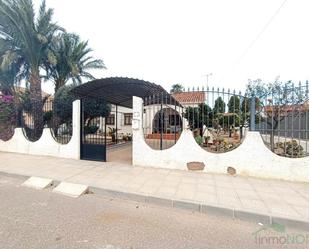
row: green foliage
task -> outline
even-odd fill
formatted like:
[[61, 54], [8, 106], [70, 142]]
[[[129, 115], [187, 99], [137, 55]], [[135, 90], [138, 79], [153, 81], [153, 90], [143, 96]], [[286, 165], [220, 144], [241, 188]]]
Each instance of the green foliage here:
[[195, 141], [196, 141], [198, 145], [202, 145], [203, 143], [203, 138], [199, 135], [195, 137]]
[[228, 112], [231, 113], [237, 113], [237, 114], [239, 113], [241, 108], [240, 107], [240, 100], [238, 96], [233, 96], [235, 95], [231, 96], [227, 105], [228, 107]]
[[214, 114], [216, 115], [220, 114], [225, 113], [226, 104], [222, 98], [223, 97], [219, 97], [215, 100], [215, 104], [213, 110]]
[[53, 111], [49, 111], [45, 112], [43, 116], [44, 124], [50, 124], [51, 121], [53, 117]]
[[171, 88], [170, 93], [174, 93], [183, 92], [185, 90], [183, 86], [180, 84], [173, 84]]
[[84, 133], [87, 134], [94, 134], [98, 131], [99, 127], [95, 125], [91, 125], [89, 126], [85, 126], [84, 129]]
[[240, 113], [230, 113], [232, 114], [227, 114], [228, 116], [219, 115], [219, 121], [220, 125], [226, 127], [228, 129], [232, 126], [237, 127], [241, 125], [241, 115], [238, 114]]
[[247, 96], [255, 96], [256, 100], [256, 108], [258, 112], [266, 111], [263, 108], [266, 106], [271, 107], [271, 111], [264, 113], [268, 116], [267, 121], [268, 123], [274, 125], [276, 129], [278, 122], [282, 120], [284, 117], [285, 112], [284, 107], [291, 105], [298, 105], [304, 103], [306, 100], [305, 90], [300, 87], [294, 87], [294, 83], [292, 81], [284, 82], [280, 81], [278, 77], [274, 82], [266, 83], [261, 81], [260, 79], [252, 81], [250, 80], [247, 86], [246, 92]]
[[49, 60], [45, 63], [45, 67], [47, 72], [47, 78], [52, 80], [55, 85], [55, 93], [62, 86], [66, 84], [67, 81], [71, 79], [75, 83], [82, 83], [82, 77], [88, 79], [94, 79], [93, 75], [89, 73], [89, 70], [96, 69], [100, 69], [105, 68], [104, 64], [102, 60], [95, 59], [90, 55], [92, 51], [88, 46], [88, 41], [81, 41], [79, 36], [75, 34], [67, 33], [61, 33], [54, 38], [51, 44], [51, 49], [52, 53], [50, 53]]
[[[42, 103], [40, 102], [35, 102], [31, 100], [31, 95], [29, 89], [25, 89], [25, 92], [23, 93], [18, 93], [19, 103], [17, 106], [18, 109], [30, 115], [32, 115], [34, 114], [36, 109], [36, 105], [40, 105], [42, 107], [39, 109], [44, 109], [43, 107], [47, 100], [49, 96], [49, 95], [45, 97], [42, 101]], [[51, 111], [47, 111], [43, 113], [43, 120], [44, 124], [49, 124], [51, 121], [53, 116], [53, 112]]]
[[20, 103], [19, 109], [20, 108], [27, 113], [31, 113], [33, 108], [33, 104], [34, 104], [31, 100], [30, 96], [30, 92], [29, 89], [26, 89], [24, 93], [20, 93], [19, 95]]
[[11, 53], [15, 53], [19, 56], [22, 57], [26, 67], [26, 70], [32, 70], [34, 67], [37, 68], [47, 59], [47, 52], [49, 52], [49, 45], [54, 35], [60, 28], [59, 26], [52, 22], [53, 10], [48, 8], [47, 10], [45, 1], [42, 1], [40, 6], [39, 13], [36, 18], [34, 7], [31, 0], [24, 0], [20, 1], [14, 0], [0, 0], [0, 20], [1, 42], [9, 47]]
[[32, 0], [23, 0], [19, 1], [15, 0], [0, 0], [0, 55], [2, 62], [1, 68], [7, 67], [7, 68], [11, 67], [20, 75], [28, 81], [29, 79], [32, 98], [38, 101], [41, 101], [41, 81], [39, 75], [40, 67], [48, 61], [48, 54], [52, 53], [50, 49], [50, 45], [55, 33], [62, 29], [58, 25], [52, 22], [53, 10], [47, 8], [44, 0], [41, 3], [38, 15], [35, 15], [35, 12]]
[[106, 117], [109, 115], [110, 111], [110, 107], [104, 99], [87, 99], [85, 100], [84, 101], [84, 115], [85, 119], [87, 119], [92, 120], [93, 118], [100, 117]]
[[[2, 92], [2, 94], [7, 95], [13, 96], [16, 94], [15, 91], [15, 85], [18, 85], [22, 77], [19, 72], [19, 68], [21, 63], [20, 58], [16, 57], [10, 52], [9, 52], [8, 48], [2, 47], [1, 46], [1, 39], [0, 41], [0, 92]], [[12, 56], [8, 56], [8, 52], [11, 55]]]
[[16, 112], [14, 103], [13, 98], [12, 96], [0, 96], [0, 139], [4, 140], [5, 141], [9, 139], [10, 139], [13, 134], [13, 129], [16, 123]]
[[[259, 79], [253, 81], [249, 80], [246, 92], [247, 96], [254, 96], [256, 99], [256, 123], [266, 123], [269, 129], [273, 131], [277, 130], [280, 122], [285, 122], [283, 121], [286, 117], [286, 110], [291, 106], [298, 107], [305, 103], [306, 99], [305, 89], [298, 87], [294, 87], [294, 83], [292, 81], [284, 82], [280, 81], [278, 76], [274, 82], [266, 83]], [[274, 132], [271, 132], [270, 141], [271, 147], [272, 152], [275, 146], [274, 137]], [[301, 112], [300, 108], [293, 108], [293, 115], [298, 116]]]
[[235, 144], [234, 144], [231, 142], [230, 142], [222, 137], [219, 136], [214, 143], [215, 144], [215, 148], [214, 150], [218, 152], [226, 152], [231, 150], [235, 148]]
[[54, 114], [60, 121], [60, 123], [66, 123], [66, 122], [71, 120], [72, 118], [72, 104], [75, 99], [73, 95], [70, 94], [70, 90], [74, 87], [72, 86], [64, 86], [59, 89], [56, 93], [54, 97], [54, 103], [53, 108]]
[[[64, 86], [59, 89], [55, 95], [54, 102], [54, 114], [59, 120], [60, 118], [60, 123], [65, 123], [72, 119], [72, 104], [75, 99], [73, 95], [70, 94], [70, 90], [75, 86], [71, 85], [69, 86]], [[107, 117], [110, 111], [110, 107], [105, 100], [101, 99], [87, 99], [83, 100], [84, 108], [84, 119], [88, 121], [86, 126], [90, 126], [90, 120], [96, 117]]]
[[199, 106], [197, 107], [190, 107], [186, 108], [185, 114], [185, 118], [188, 120], [189, 124], [192, 129], [201, 128], [203, 128], [204, 123], [207, 127], [211, 127], [212, 126], [213, 114], [211, 107], [210, 108], [207, 104], [203, 103], [204, 104], [199, 104]]
[[220, 121], [220, 125], [224, 125], [223, 124], [227, 127], [232, 125], [237, 127], [241, 125], [244, 125], [244, 123], [247, 117], [245, 116], [248, 116], [244, 112], [249, 110], [243, 110], [243, 107], [247, 107], [245, 106], [246, 104], [244, 99], [242, 102], [242, 104], [239, 97], [235, 95], [232, 95], [229, 100], [227, 105], [228, 107], [228, 116], [220, 117], [220, 115], [219, 114]]

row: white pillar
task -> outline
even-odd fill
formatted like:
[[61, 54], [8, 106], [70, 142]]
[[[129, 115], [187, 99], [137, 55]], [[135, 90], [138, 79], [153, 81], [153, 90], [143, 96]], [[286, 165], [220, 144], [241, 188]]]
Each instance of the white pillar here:
[[132, 159], [133, 165], [135, 165], [136, 157], [140, 149], [140, 144], [143, 139], [143, 102], [142, 98], [137, 97], [133, 95], [133, 110], [132, 129], [133, 138], [132, 147]]
[[72, 117], [72, 126], [73, 132], [72, 136], [71, 141], [73, 145], [72, 150], [73, 148], [72, 154], [73, 154], [75, 159], [80, 159], [80, 152], [81, 138], [80, 133], [81, 135], [81, 102], [80, 100], [76, 100], [73, 102]]

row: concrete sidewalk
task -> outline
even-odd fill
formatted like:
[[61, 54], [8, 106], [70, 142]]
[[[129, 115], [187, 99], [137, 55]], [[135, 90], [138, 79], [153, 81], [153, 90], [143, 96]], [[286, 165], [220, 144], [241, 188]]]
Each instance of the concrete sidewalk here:
[[309, 184], [283, 181], [259, 179], [250, 177], [233, 176], [194, 172], [139, 167], [118, 163], [107, 163], [66, 159], [38, 156], [33, 156], [0, 152], [0, 172], [10, 174], [51, 178], [55, 180], [89, 185], [94, 192], [114, 195], [136, 200], [150, 202], [168, 206], [190, 209], [196, 211], [208, 213], [219, 213], [242, 219], [249, 219], [265, 223], [277, 222], [283, 224], [291, 224], [309, 229]]

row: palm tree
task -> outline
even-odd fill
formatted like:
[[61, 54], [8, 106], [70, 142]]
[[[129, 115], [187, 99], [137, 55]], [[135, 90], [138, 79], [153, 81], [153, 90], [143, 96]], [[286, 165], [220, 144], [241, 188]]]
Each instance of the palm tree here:
[[92, 51], [92, 49], [88, 47], [88, 41], [82, 41], [78, 35], [69, 33], [62, 33], [57, 36], [53, 40], [51, 48], [54, 55], [56, 63], [53, 64], [49, 63], [46, 66], [47, 75], [47, 79], [51, 79], [54, 83], [55, 87], [55, 93], [61, 87], [65, 85], [70, 78], [74, 83], [78, 84], [82, 83], [82, 78], [90, 79], [94, 79], [94, 76], [88, 70], [94, 69], [98, 69], [105, 68], [103, 61], [98, 59], [94, 59], [90, 54]]
[[40, 69], [43, 64], [50, 63], [55, 63], [51, 50], [49, 49], [50, 43], [56, 32], [61, 29], [58, 25], [52, 22], [53, 9], [46, 9], [45, 0], [41, 3], [38, 15], [36, 17], [32, 0], [0, 0], [0, 43], [3, 44], [1, 48], [7, 48], [6, 51], [0, 51], [3, 60], [13, 63], [12, 58], [20, 58], [22, 62], [19, 68], [26, 77], [26, 79], [29, 83], [31, 101], [37, 103], [33, 111], [35, 114], [34, 123], [35, 127], [42, 122], [42, 103], [41, 84]]

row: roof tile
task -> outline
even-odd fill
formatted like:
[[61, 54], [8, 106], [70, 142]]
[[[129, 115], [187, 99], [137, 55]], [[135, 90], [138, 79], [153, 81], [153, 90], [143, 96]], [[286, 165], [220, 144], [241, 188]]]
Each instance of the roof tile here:
[[197, 91], [195, 92], [181, 92], [173, 93], [172, 96], [179, 102], [183, 104], [188, 103], [204, 103], [205, 101], [205, 93], [202, 91]]

